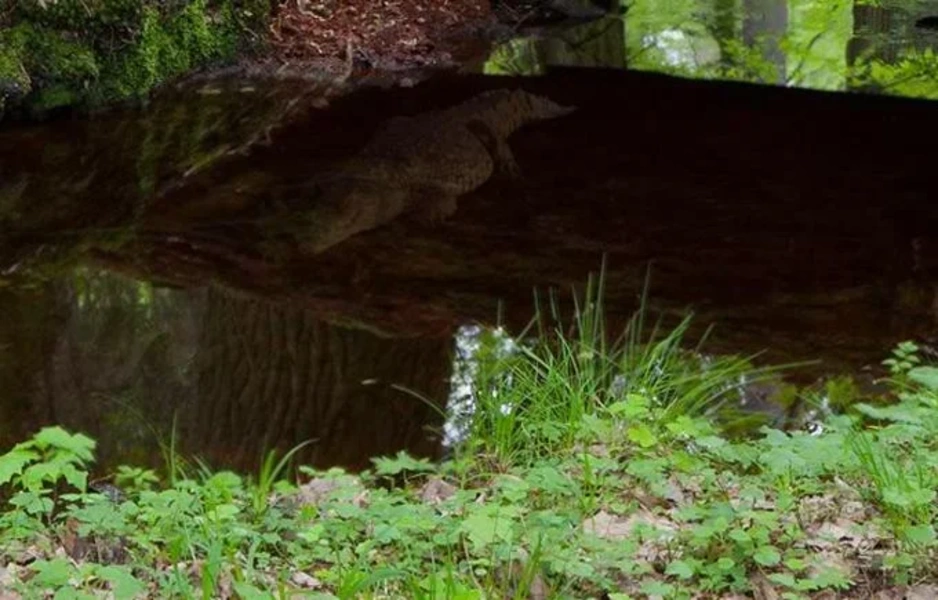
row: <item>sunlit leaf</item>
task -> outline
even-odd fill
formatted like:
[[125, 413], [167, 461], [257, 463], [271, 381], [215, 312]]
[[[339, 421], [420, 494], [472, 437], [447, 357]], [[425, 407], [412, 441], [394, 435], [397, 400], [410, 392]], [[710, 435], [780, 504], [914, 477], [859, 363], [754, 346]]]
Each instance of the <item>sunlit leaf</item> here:
[[643, 448], [649, 448], [655, 445], [658, 440], [653, 431], [647, 425], [638, 425], [627, 428], [627, 436], [629, 440], [637, 444]]
[[755, 562], [763, 566], [775, 566], [781, 562], [781, 555], [777, 549], [773, 546], [768, 545], [757, 548], [753, 554], [753, 558]]
[[938, 391], [938, 367], [924, 366], [912, 368], [908, 373], [910, 379], [924, 386], [932, 391]]

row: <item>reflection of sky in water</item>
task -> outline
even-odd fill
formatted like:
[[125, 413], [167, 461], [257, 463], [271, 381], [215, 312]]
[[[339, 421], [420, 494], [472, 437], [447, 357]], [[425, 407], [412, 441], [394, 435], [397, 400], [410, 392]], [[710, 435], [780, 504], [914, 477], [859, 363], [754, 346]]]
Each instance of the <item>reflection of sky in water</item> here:
[[716, 44], [711, 40], [696, 41], [681, 29], [668, 29], [656, 34], [645, 35], [642, 39], [642, 48], [654, 48], [660, 52], [663, 59], [664, 64], [674, 67], [684, 67], [691, 68], [719, 60], [719, 49], [712, 46]]
[[461, 327], [457, 332], [455, 338], [455, 351], [454, 368], [449, 399], [447, 405], [448, 414], [444, 429], [444, 435], [443, 442], [446, 447], [451, 447], [466, 437], [468, 425], [467, 421], [472, 413], [474, 403], [473, 380], [478, 370], [478, 364], [475, 357], [481, 346], [481, 339], [482, 327], [475, 325]]
[[[443, 445], [448, 448], [465, 439], [468, 433], [469, 420], [473, 414], [477, 400], [475, 385], [479, 367], [479, 353], [482, 348], [482, 336], [487, 331], [494, 339], [499, 346], [494, 350], [498, 356], [507, 355], [515, 349], [515, 343], [502, 328], [487, 330], [478, 325], [461, 326], [455, 336], [456, 349], [450, 393], [447, 405], [448, 414], [444, 429]], [[502, 408], [506, 411], [510, 408], [506, 406]]]
[[691, 56], [692, 51], [690, 48], [683, 31], [673, 29], [664, 31], [656, 35], [645, 35], [642, 41], [643, 47], [654, 47], [660, 50], [663, 54], [665, 63], [672, 66], [693, 66], [694, 62]]

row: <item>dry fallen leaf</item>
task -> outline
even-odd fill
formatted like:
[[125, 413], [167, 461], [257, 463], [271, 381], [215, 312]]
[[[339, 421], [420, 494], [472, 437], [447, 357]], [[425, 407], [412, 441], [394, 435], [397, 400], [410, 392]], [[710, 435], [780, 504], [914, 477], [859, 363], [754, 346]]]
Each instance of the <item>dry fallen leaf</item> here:
[[359, 507], [363, 506], [367, 498], [367, 492], [357, 477], [349, 475], [343, 475], [338, 477], [322, 478], [315, 478], [301, 485], [295, 497], [296, 502], [301, 506], [320, 506], [334, 492], [341, 489], [354, 489], [360, 491], [353, 498], [352, 503]]
[[422, 502], [429, 504], [438, 504], [454, 495], [458, 489], [455, 486], [437, 477], [433, 477], [427, 481], [421, 489], [419, 495]]
[[584, 531], [595, 535], [600, 538], [613, 540], [625, 538], [631, 534], [632, 528], [627, 519], [622, 517], [616, 516], [602, 510], [595, 515], [584, 522], [583, 527]]
[[314, 577], [306, 573], [298, 571], [292, 574], [290, 580], [295, 586], [305, 589], [319, 589], [322, 585], [321, 581]]
[[666, 532], [666, 538], [670, 536], [677, 528], [675, 524], [667, 518], [659, 516], [645, 509], [640, 509], [631, 515], [624, 517], [613, 515], [603, 510], [584, 522], [583, 527], [586, 532], [591, 533], [605, 539], [621, 539], [630, 537], [638, 525], [647, 525], [661, 532]]
[[0, 600], [7, 600], [8, 596], [5, 594], [14, 594], [13, 590], [9, 590], [18, 579], [17, 574], [19, 566], [14, 563], [11, 563], [6, 566], [0, 566]]
[[934, 585], [916, 585], [908, 588], [905, 592], [904, 596], [905, 600], [933, 600], [938, 599], [938, 586]]

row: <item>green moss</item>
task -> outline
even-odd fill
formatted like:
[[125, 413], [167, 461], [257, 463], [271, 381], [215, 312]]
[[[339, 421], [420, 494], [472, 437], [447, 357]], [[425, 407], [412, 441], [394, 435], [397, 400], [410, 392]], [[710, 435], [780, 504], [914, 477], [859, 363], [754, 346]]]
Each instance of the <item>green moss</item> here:
[[168, 23], [167, 30], [171, 37], [176, 43], [176, 52], [182, 62], [176, 66], [187, 71], [193, 64], [206, 62], [229, 56], [235, 51], [236, 39], [232, 34], [234, 30], [230, 26], [232, 16], [230, 5], [226, 4], [220, 10], [221, 26], [210, 25], [206, 0], [194, 0], [175, 18]]
[[139, 41], [115, 63], [109, 78], [111, 95], [121, 98], [139, 95], [167, 80], [213, 62], [226, 60], [235, 54], [238, 40], [231, 25], [231, 9], [224, 6], [218, 24], [214, 24], [210, 18], [205, 0], [195, 0], [171, 18], [163, 18], [155, 9], [147, 8], [144, 12]]
[[31, 88], [31, 79], [23, 63], [23, 40], [18, 36], [14, 35], [12, 30], [0, 31], [0, 111], [2, 111], [2, 101], [9, 96], [19, 96], [29, 92]]
[[44, 87], [38, 90], [32, 100], [32, 108], [37, 111], [42, 112], [62, 107], [73, 105], [81, 100], [80, 95], [65, 85], [62, 84]]
[[99, 76], [99, 68], [95, 54], [89, 46], [70, 37], [65, 33], [24, 24], [16, 28], [15, 34], [22, 40], [24, 65], [35, 81], [52, 83], [71, 82], [84, 87]]
[[0, 85], [16, 80], [28, 95], [26, 101], [29, 107], [40, 110], [65, 105], [106, 102], [141, 97], [161, 83], [207, 65], [229, 61], [241, 51], [251, 50], [261, 39], [269, 12], [269, 0], [62, 0], [53, 3], [36, 0], [16, 0], [13, 18], [17, 26], [0, 32]]
[[143, 93], [165, 80], [165, 78], [184, 71], [185, 62], [180, 58], [181, 50], [175, 47], [172, 38], [161, 24], [159, 15], [153, 9], [147, 9], [144, 16], [140, 37], [136, 45], [116, 61], [111, 72], [111, 91], [118, 97], [127, 97]]

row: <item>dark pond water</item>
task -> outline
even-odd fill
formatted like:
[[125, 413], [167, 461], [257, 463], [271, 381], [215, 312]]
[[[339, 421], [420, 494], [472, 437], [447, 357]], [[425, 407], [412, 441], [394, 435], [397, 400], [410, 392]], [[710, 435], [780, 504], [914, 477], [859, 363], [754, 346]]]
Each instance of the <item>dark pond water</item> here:
[[[315, 439], [304, 459], [322, 465], [365, 466], [370, 456], [405, 449], [430, 456], [439, 453], [444, 407], [465, 390], [453, 380], [469, 325], [502, 323], [517, 331], [531, 318], [534, 288], [569, 291], [607, 260], [607, 307], [612, 328], [633, 312], [651, 264], [651, 309], [669, 319], [694, 309], [697, 334], [713, 323], [710, 351], [761, 355], [760, 362], [821, 361], [793, 375], [807, 381], [825, 374], [874, 366], [900, 339], [928, 340], [936, 331], [938, 308], [935, 283], [937, 211], [933, 206], [938, 104], [881, 95], [817, 94], [788, 87], [929, 97], [937, 93], [932, 31], [914, 25], [929, 14], [927, 4], [863, 6], [848, 2], [636, 1], [625, 17], [515, 37], [465, 68], [482, 74], [442, 74], [416, 86], [366, 87], [326, 103], [321, 89], [301, 82], [220, 80], [164, 91], [145, 109], [0, 128], [0, 448], [46, 423], [58, 423], [96, 435], [108, 460], [159, 462], [155, 441], [176, 423], [183, 449], [222, 464], [250, 465], [265, 448]], [[459, 142], [437, 144], [450, 126], [429, 114], [491, 90], [521, 88], [578, 110], [522, 128], [509, 139], [522, 176], [494, 176], [477, 187], [453, 184], [477, 178], [479, 153], [459, 154]], [[415, 116], [397, 142], [380, 151], [362, 151], [382, 123], [397, 115]], [[488, 155], [503, 153], [498, 126], [470, 125]], [[443, 221], [422, 219], [422, 202], [442, 207], [443, 196], [456, 196], [456, 211]], [[334, 201], [339, 165], [359, 164], [352, 192]], [[422, 165], [432, 168], [405, 192], [398, 181]], [[705, 79], [746, 80], [777, 85], [712, 84]], [[384, 151], [396, 155], [395, 169], [381, 162]], [[647, 71], [698, 77], [673, 80]]]

